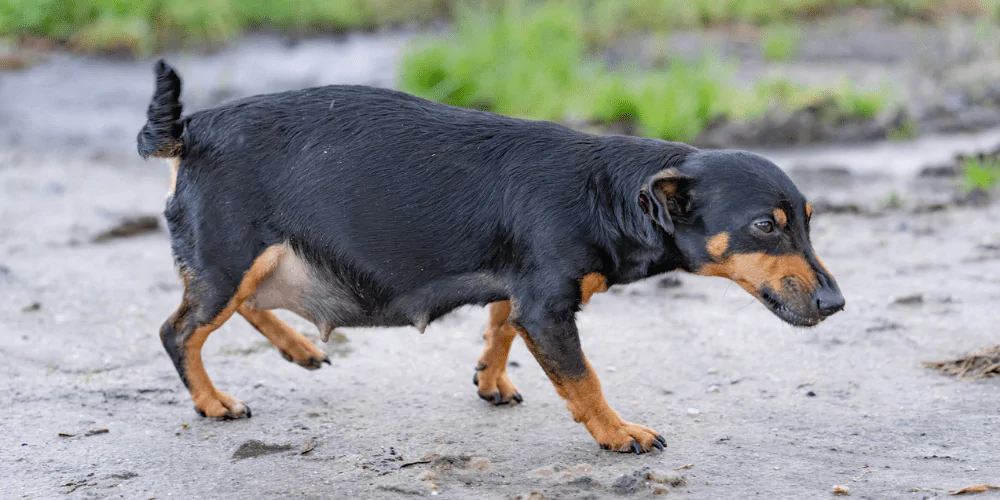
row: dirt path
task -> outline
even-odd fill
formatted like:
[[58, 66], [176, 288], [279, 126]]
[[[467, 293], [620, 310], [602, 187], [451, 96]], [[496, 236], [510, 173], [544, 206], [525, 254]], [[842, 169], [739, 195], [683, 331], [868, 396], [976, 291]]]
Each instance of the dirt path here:
[[[221, 423], [198, 418], [155, 333], [181, 297], [164, 231], [97, 244], [90, 240], [123, 216], [160, 212], [167, 182], [165, 168], [132, 159], [130, 139], [141, 120], [142, 106], [112, 112], [23, 117], [52, 98], [22, 85], [43, 82], [57, 90], [77, 71], [105, 63], [74, 61], [62, 70], [46, 67], [0, 81], [0, 135], [8, 147], [0, 152], [0, 491], [0, 498], [99, 497], [257, 498], [278, 496], [387, 498], [437, 494], [444, 498], [503, 498], [535, 491], [552, 498], [649, 497], [660, 487], [674, 496], [697, 498], [827, 498], [835, 485], [847, 485], [853, 498], [925, 498], [981, 483], [1000, 484], [1000, 385], [996, 380], [961, 382], [922, 368], [920, 363], [959, 356], [1000, 341], [1000, 206], [916, 214], [904, 209], [866, 216], [818, 214], [814, 222], [814, 245], [841, 282], [848, 309], [814, 330], [785, 326], [742, 291], [718, 279], [679, 276], [681, 286], [664, 286], [657, 278], [597, 296], [579, 317], [584, 347], [600, 375], [611, 404], [627, 419], [659, 429], [670, 443], [666, 452], [635, 456], [602, 452], [570, 415], [520, 341], [513, 347], [511, 375], [526, 400], [523, 405], [495, 408], [478, 399], [470, 382], [481, 347], [485, 310], [464, 308], [431, 325], [423, 336], [412, 329], [345, 329], [346, 342], [327, 344], [334, 364], [312, 373], [287, 362], [242, 320], [234, 319], [208, 340], [205, 361], [218, 386], [245, 400], [255, 410], [253, 419]], [[861, 167], [840, 187], [801, 174], [801, 184], [810, 197], [854, 195], [873, 205], [890, 190], [915, 185], [911, 171], [866, 177]], [[144, 101], [149, 82], [125, 78], [130, 69], [93, 78], [90, 91], [56, 96], [70, 114], [75, 99], [87, 103], [119, 86], [123, 102]], [[851, 166], [853, 150], [823, 158]], [[314, 337], [311, 325], [285, 314], [291, 323]], [[48, 128], [61, 120], [80, 134]], [[903, 191], [917, 203], [927, 190]], [[801, 158], [789, 153], [782, 165], [795, 166]], [[645, 481], [649, 468], [662, 483]]]

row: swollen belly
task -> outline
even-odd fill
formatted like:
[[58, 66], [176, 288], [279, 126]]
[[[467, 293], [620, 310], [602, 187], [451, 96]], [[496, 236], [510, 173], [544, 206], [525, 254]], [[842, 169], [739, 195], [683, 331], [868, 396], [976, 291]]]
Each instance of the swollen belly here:
[[374, 301], [356, 284], [352, 287], [339, 277], [314, 267], [286, 245], [276, 268], [259, 285], [255, 292], [246, 303], [253, 309], [287, 309], [314, 323], [325, 341], [336, 327], [415, 326], [422, 332], [431, 321], [462, 305], [471, 304], [485, 305], [490, 302], [507, 299], [507, 285], [495, 275], [481, 272], [467, 273], [439, 278], [428, 284], [396, 295], [383, 301]]

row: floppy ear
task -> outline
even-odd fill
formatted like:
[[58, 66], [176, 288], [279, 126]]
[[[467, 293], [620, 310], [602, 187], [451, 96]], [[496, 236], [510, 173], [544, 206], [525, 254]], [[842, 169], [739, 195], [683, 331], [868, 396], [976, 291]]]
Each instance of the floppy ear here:
[[675, 234], [674, 218], [682, 217], [690, 210], [689, 189], [692, 178], [673, 169], [666, 169], [650, 177], [640, 191], [638, 201], [643, 211], [669, 235]]

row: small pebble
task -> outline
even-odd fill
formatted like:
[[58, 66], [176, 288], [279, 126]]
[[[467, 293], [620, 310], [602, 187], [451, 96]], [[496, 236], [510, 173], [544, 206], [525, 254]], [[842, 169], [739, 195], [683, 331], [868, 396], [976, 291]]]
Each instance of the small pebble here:
[[689, 416], [696, 417], [701, 415], [701, 411], [696, 408], [687, 408], [687, 413]]
[[837, 495], [849, 495], [850, 491], [848, 487], [847, 486], [839, 485], [834, 485], [833, 488], [833, 493]]
[[718, 370], [715, 368], [710, 368], [709, 370], [708, 368], [707, 374], [712, 375], [714, 375], [718, 373]]
[[669, 493], [670, 491], [668, 487], [664, 485], [654, 484], [651, 488], [652, 493], [656, 495], [664, 495]]
[[714, 385], [709, 386], [707, 392], [712, 393], [718, 393], [722, 390], [721, 389], [719, 385], [712, 384]]
[[469, 461], [469, 465], [474, 468], [482, 471], [486, 471], [492, 469], [492, 462], [488, 458], [482, 457], [472, 457]]

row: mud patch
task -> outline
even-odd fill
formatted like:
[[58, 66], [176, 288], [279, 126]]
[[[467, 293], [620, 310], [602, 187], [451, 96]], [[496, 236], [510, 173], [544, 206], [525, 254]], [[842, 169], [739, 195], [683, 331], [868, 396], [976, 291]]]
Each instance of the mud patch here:
[[240, 445], [238, 449], [232, 454], [232, 459], [237, 460], [284, 452], [291, 450], [296, 447], [286, 444], [268, 444], [261, 441], [252, 439], [247, 441]]
[[988, 378], [1000, 375], [1000, 344], [983, 349], [966, 357], [942, 362], [930, 362], [924, 363], [925, 367], [935, 369], [942, 374], [956, 377], [962, 379], [979, 379]]
[[141, 235], [158, 231], [160, 226], [158, 217], [153, 215], [142, 215], [127, 217], [121, 220], [113, 226], [101, 232], [94, 237], [92, 241], [95, 243], [105, 243], [115, 239], [131, 237]]

